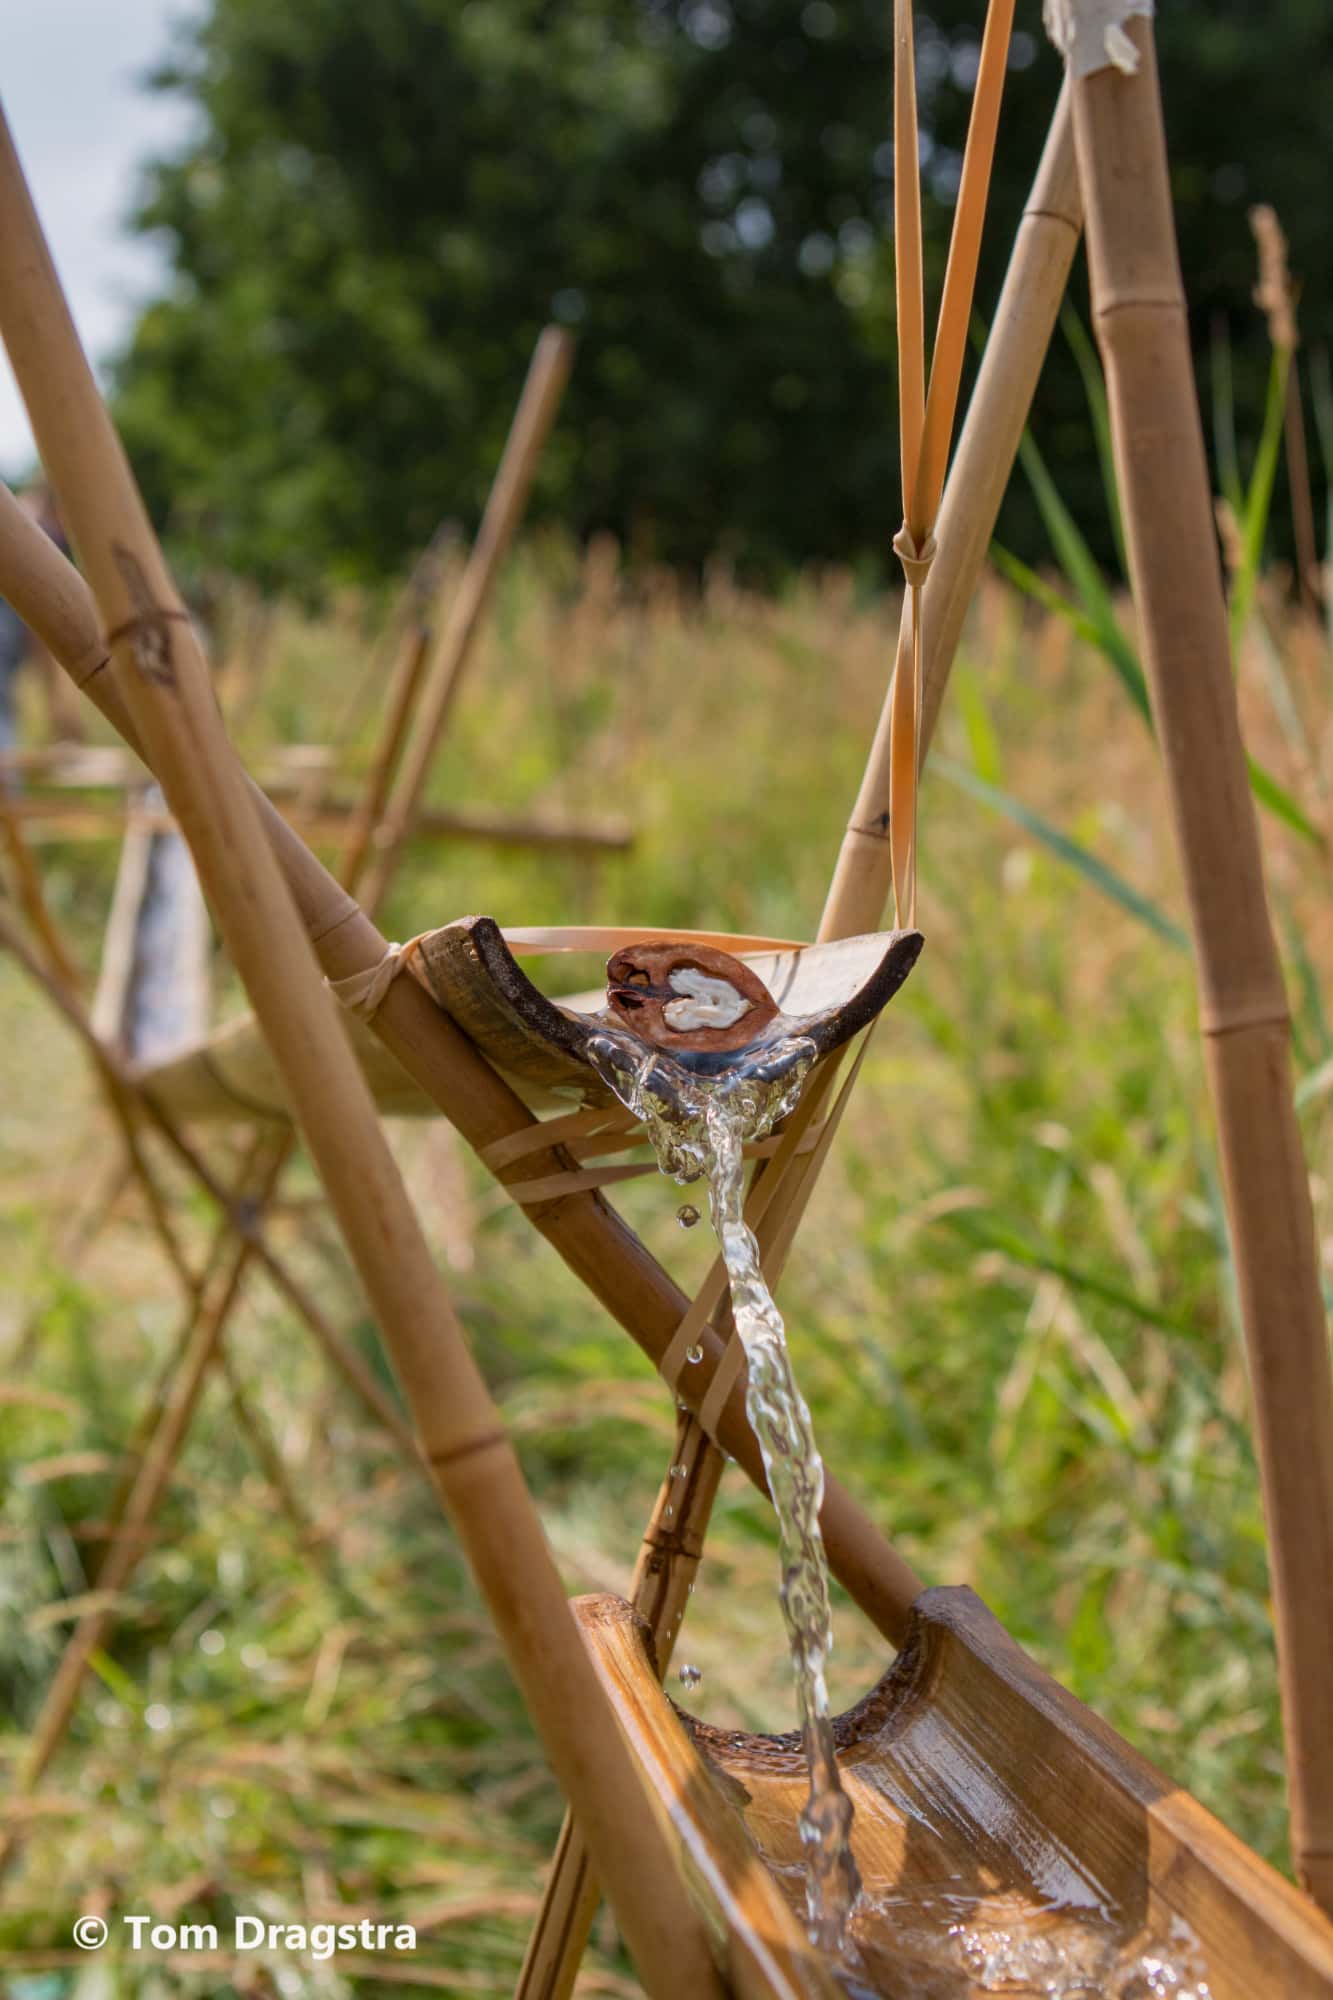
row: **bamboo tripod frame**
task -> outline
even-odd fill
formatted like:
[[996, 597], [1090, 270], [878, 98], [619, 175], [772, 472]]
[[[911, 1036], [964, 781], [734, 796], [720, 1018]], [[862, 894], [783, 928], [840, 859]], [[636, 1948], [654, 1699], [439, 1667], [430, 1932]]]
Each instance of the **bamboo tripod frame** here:
[[310, 952], [293, 931], [290, 897], [212, 703], [204, 661], [172, 585], [74, 331], [7, 132], [0, 151], [4, 220], [0, 246], [0, 320], [48, 473], [93, 585], [113, 645], [125, 703], [188, 839], [226, 942], [288, 1080], [303, 1130], [390, 1348], [418, 1428], [422, 1454], [468, 1552], [554, 1768], [579, 1807], [636, 1963], [650, 1993], [721, 1993], [707, 1943], [585, 1652], [511, 1448], [461, 1332], [383, 1140], [376, 1114]]
[[[975, 591], [1072, 265], [1080, 221], [1068, 92], [1060, 98], [1030, 197], [1024, 209], [981, 370], [944, 492], [937, 533], [939, 549], [924, 588], [922, 749], [928, 750], [969, 603]], [[696, 1417], [684, 1415], [672, 1459], [687, 1468], [684, 1482], [665, 1480], [643, 1539], [631, 1600], [648, 1623], [659, 1668], [665, 1678], [690, 1582], [700, 1559], [724, 1460]], [[857, 800], [840, 849], [818, 935], [821, 942], [877, 928], [892, 889], [890, 748], [897, 676], [914, 672], [914, 605], [905, 592], [895, 667]], [[567, 1814], [516, 1991], [516, 2000], [569, 2000], [599, 1897], [578, 1830]], [[779, 1259], [769, 1253], [763, 1267], [775, 1286]], [[790, 1214], [792, 1230], [804, 1205], [798, 1189]]]
[[[1216, 773], [1199, 773], [1187, 753], [1198, 717], [1167, 639], [1181, 604], [1165, 594], [1166, 548], [1181, 557], [1152, 503], [1161, 467], [1135, 458], [1133, 418], [1154, 405], [1153, 384], [1118, 327], [1131, 325], [1148, 345], [1165, 326], [1154, 360], [1168, 372], [1183, 426], [1186, 473], [1207, 499], [1188, 358], [1180, 331], [1178, 274], [1169, 272], [1156, 297], [1123, 288], [1133, 249], [1127, 232], [1147, 214], [1170, 234], [1149, 28], [1137, 23], [1132, 33], [1146, 61], [1134, 80], [1101, 73], [1075, 84], [1073, 98], [1094, 265], [1095, 309], [1106, 355], [1124, 488], [1143, 516], [1131, 545], [1136, 596], [1143, 610], [1156, 703], [1191, 884], [1205, 1000], [1219, 1007], [1204, 1025], [1220, 1048], [1210, 1064], [1219, 1113], [1239, 1267], [1245, 1243], [1267, 1242], [1270, 1254], [1242, 1275], [1242, 1297], [1252, 1350], [1273, 1554], [1287, 1726], [1293, 1743], [1293, 1828], [1302, 1874], [1323, 1900], [1329, 1894], [1326, 1745], [1333, 1747], [1318, 1681], [1310, 1673], [1314, 1637], [1329, 1632], [1327, 1582], [1333, 1571], [1333, 1496], [1329, 1492], [1328, 1366], [1320, 1313], [1318, 1352], [1311, 1332], [1309, 1210], [1285, 1071], [1285, 1009], [1271, 948], [1249, 796], [1228, 767], [1212, 796]], [[598, 1199], [573, 1198], [532, 1219], [651, 1352], [665, 1346], [674, 1291]], [[401, 981], [376, 1027], [472, 1139], [526, 1119], [502, 1094]], [[268, 818], [267, 830], [332, 977], [370, 965], [377, 935], [355, 910], [340, 906], [308, 855]], [[900, 1572], [890, 1588], [877, 1588], [872, 1570], [887, 1554], [873, 1531], [867, 1536], [833, 1489], [825, 1530], [834, 1563], [886, 1633], [901, 1627]], [[129, 722], [69, 579], [47, 576], [47, 589], [35, 589], [45, 621], [69, 642], [59, 655], [81, 682], [94, 683], [112, 719]], [[867, 901], [883, 868], [883, 830], [859, 802], [838, 867]], [[1239, 744], [1227, 659], [1208, 638], [1210, 743]], [[1072, 257], [1077, 198], [1031, 211], [1028, 244], [1058, 236]], [[1187, 556], [1209, 619], [1222, 601], [1216, 557], [1202, 561], [1193, 508]], [[1313, 1445], [1317, 1478], [1273, 1461], [1292, 1424]], [[1110, 159], [1130, 179], [1141, 206], [1113, 202], [1098, 178]], [[1218, 951], [1225, 924], [1235, 924], [1238, 889], [1248, 936], [1231, 961]], [[836, 879], [825, 922], [832, 936], [854, 892]], [[706, 1388], [721, 1351], [713, 1329], [695, 1391]], [[1262, 1178], [1244, 1155], [1256, 1137], [1267, 1140]], [[941, 555], [925, 587], [929, 639], [929, 589], [944, 573], [946, 499]], [[934, 682], [941, 689], [951, 648], [942, 648]], [[1293, 1313], [1300, 1338], [1277, 1339]], [[1195, 880], [1200, 859], [1207, 856], [1213, 881]], [[861, 800], [875, 803], [869, 772]], [[1054, 134], [1043, 172], [1059, 153]], [[7, 550], [1, 577], [10, 595]], [[734, 1396], [726, 1409], [735, 1436]]]
[[[20, 1781], [25, 1792], [38, 1783], [70, 1725], [91, 1655], [103, 1643], [112, 1622], [111, 1600], [128, 1582], [189, 1430], [209, 1371], [225, 1358], [224, 1340], [252, 1262], [258, 1262], [361, 1402], [411, 1466], [421, 1467], [413, 1432], [375, 1376], [265, 1240], [263, 1222], [295, 1143], [289, 1130], [258, 1138], [234, 1191], [225, 1189], [175, 1125], [97, 1036], [77, 994], [77, 981], [8, 798], [0, 795], [0, 810], [25, 912], [46, 953], [45, 968], [0, 913], [0, 940], [48, 994], [87, 1050], [123, 1138], [129, 1162], [167, 1256], [181, 1275], [188, 1309], [169, 1362], [139, 1423], [137, 1464], [123, 1480], [109, 1512], [114, 1531], [98, 1575], [99, 1603], [78, 1623], [40, 1713]], [[573, 347], [566, 335], [550, 328], [539, 341], [488, 508], [491, 531], [474, 549], [464, 573], [465, 599], [474, 613], [464, 624], [455, 620], [434, 648], [429, 610], [406, 624], [362, 812], [348, 826], [339, 876], [353, 890], [376, 844], [420, 691], [444, 685], [451, 695], [461, 681], [494, 580], [524, 503], [569, 370]], [[222, 1213], [200, 1277], [186, 1269], [159, 1188], [143, 1154], [138, 1132], [144, 1122], [155, 1128]], [[379, 869], [378, 900], [385, 895], [420, 808], [420, 781], [396, 816], [394, 845]], [[446, 711], [440, 710], [431, 720], [419, 763], [428, 764], [443, 732]], [[263, 1436], [233, 1386], [232, 1402], [253, 1445]], [[15, 1842], [0, 1842], [0, 1871], [12, 1859]], [[265, 1454], [271, 1484], [275, 1461]]]

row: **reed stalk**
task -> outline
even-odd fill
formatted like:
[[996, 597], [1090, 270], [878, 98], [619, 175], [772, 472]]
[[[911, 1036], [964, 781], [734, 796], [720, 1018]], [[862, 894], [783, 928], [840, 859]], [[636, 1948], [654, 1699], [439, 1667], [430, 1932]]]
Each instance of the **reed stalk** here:
[[[133, 751], [146, 754], [99, 635], [94, 607], [79, 573], [27, 518], [9, 491], [0, 486], [0, 589]], [[597, 1193], [584, 1191], [527, 1207], [524, 1214], [589, 1290], [657, 1366], [691, 1303], [611, 1207]], [[374, 1032], [477, 1153], [537, 1123], [531, 1111], [411, 977], [394, 980], [373, 1021]], [[336, 981], [380, 964], [387, 948], [385, 938], [303, 843], [257, 787], [250, 787], [270, 842], [326, 976]], [[871, 1622], [895, 1645], [905, 1632], [912, 1596], [901, 1588], [906, 1566], [837, 1479], [828, 1474], [821, 1525], [832, 1569]], [[763, 1467], [738, 1388], [722, 1412], [718, 1433], [721, 1444], [761, 1490], [766, 1490]], [[714, 1328], [699, 1332], [703, 1355], [678, 1392], [697, 1409], [707, 1394], [724, 1347]], [[554, 1145], [498, 1172], [500, 1182], [562, 1173], [576, 1163]]]
[[1236, 705], [1227, 619], [1176, 243], [1151, 23], [1137, 16], [1123, 25], [1138, 60], [1133, 74], [1102, 66], [1074, 76], [1073, 105], [1077, 157], [1086, 212], [1094, 323], [1104, 363], [1133, 590], [1190, 912], [1208, 1076], [1215, 1112], [1238, 1289], [1248, 1351], [1266, 1517], [1290, 1788], [1292, 1846], [1300, 1880], [1326, 1910], [1333, 1910], [1333, 1391], [1307, 1172], [1293, 1107], [1287, 1004], [1266, 901], [1259, 838]]
[[[968, 606], [975, 591], [1067, 284], [1082, 223], [1068, 89], [1061, 95], [1019, 228], [966, 418], [945, 487], [935, 531], [938, 550], [921, 594], [922, 681], [919, 731], [922, 760], [929, 748]], [[910, 589], [904, 595], [895, 667], [853, 811], [843, 839], [819, 931], [820, 941], [878, 929], [892, 889], [891, 819], [892, 723], [899, 688], [913, 673], [914, 624]]]
[[292, 1095], [298, 1119], [403, 1385], [435, 1483], [459, 1534], [557, 1778], [576, 1811], [641, 1978], [651, 1994], [722, 1993], [701, 1925], [579, 1635], [514, 1453], [443, 1287], [308, 945], [295, 931], [289, 894], [218, 715], [201, 650], [177, 596], [72, 324], [7, 129], [0, 133], [0, 323], [41, 455], [109, 632], [117, 682], [191, 848], [219, 927]]
[[431, 651], [415, 728], [399, 780], [375, 835], [375, 858], [362, 884], [362, 902], [374, 914], [381, 905], [400, 850], [421, 807], [430, 773], [500, 566], [525, 507], [542, 450], [556, 414], [572, 364], [574, 342], [565, 330], [550, 326], [540, 335], [477, 537], [437, 643]]

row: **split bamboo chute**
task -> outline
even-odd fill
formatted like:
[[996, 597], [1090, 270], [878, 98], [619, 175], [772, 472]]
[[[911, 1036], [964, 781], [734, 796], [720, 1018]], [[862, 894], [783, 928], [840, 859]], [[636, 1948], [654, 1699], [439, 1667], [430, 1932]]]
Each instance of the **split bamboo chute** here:
[[[798, 1859], [792, 1746], [770, 1738], [719, 1737], [673, 1712], [661, 1687], [727, 1451], [762, 1485], [720, 1263], [687, 1300], [601, 1197], [639, 1136], [632, 1118], [591, 1091], [579, 1041], [600, 995], [548, 1000], [514, 963], [519, 955], [616, 949], [659, 934], [606, 926], [517, 931], [469, 918], [394, 947], [236, 765], [204, 690], [203, 665], [74, 338], [8, 143], [0, 153], [0, 317], [48, 466], [98, 601], [37, 529], [0, 495], [0, 589], [164, 784], [256, 1012], [174, 1066], [108, 1081], [180, 1146], [179, 1120], [214, 1113], [302, 1125], [394, 1357], [428, 1468], [463, 1538], [571, 1809], [519, 1987], [523, 2000], [566, 2000], [601, 1883], [651, 1993], [826, 1996], [843, 1989], [807, 1943], [790, 1897]], [[1285, 1066], [1286, 1024], [1238, 732], [1170, 221], [1148, 24], [1128, 28], [1137, 75], [1073, 65], [1021, 230], [954, 465], [945, 486], [1013, 6], [990, 4], [929, 380], [910, 0], [895, 0], [895, 179], [905, 595], [895, 672], [815, 944], [671, 932], [671, 939], [742, 954], [786, 1008], [835, 1022], [786, 1124], [758, 1148], [746, 1209], [770, 1284], [779, 1276], [883, 1005], [914, 955], [919, 767], [1070, 266], [1081, 220], [1073, 135], [1088, 213], [1095, 313], [1107, 363], [1133, 570], [1191, 899], [1269, 1511], [1298, 1866], [1320, 1900], [1333, 1898], [1333, 1694], [1324, 1665], [1333, 1617], [1333, 1412], [1304, 1177]], [[1214, 2000], [1333, 1994], [1333, 1927], [1034, 1667], [966, 1591], [921, 1592], [920, 1580], [830, 1477], [821, 1524], [834, 1571], [902, 1656], [839, 1730], [839, 1759], [858, 1798], [861, 1871], [875, 1891], [856, 1940], [863, 1991], [935, 1990], [906, 1923], [931, 1881], [962, 1881], [975, 1925], [1059, 1921], [1036, 1907], [1047, 1850], [1149, 1941], [1180, 1922], [1202, 1949]], [[508, 1446], [384, 1149], [348, 1035], [384, 1109], [441, 1108], [573, 1270], [644, 1348], [683, 1400], [672, 1465], [643, 1541], [632, 1602], [580, 1606], [581, 1644]], [[557, 343], [538, 353], [465, 588], [434, 648], [404, 636], [381, 756], [347, 830], [344, 871], [377, 904], [413, 824], [465, 659], [569, 360]], [[234, 1265], [203, 1301], [153, 1465], [180, 1432], [234, 1295]], [[91, 1033], [68, 986], [52, 995], [85, 1040]], [[147, 1520], [142, 1500], [125, 1511], [123, 1553]], [[69, 1703], [86, 1660], [67, 1655], [61, 1698]], [[877, 934], [890, 887], [903, 932]], [[289, 1136], [259, 1160], [276, 1180]], [[1216, 770], [1193, 753], [1199, 741], [1222, 746]], [[1179, 671], [1186, 628], [1199, 675]], [[327, 987], [366, 1018], [337, 1017]], [[0, 911], [0, 941], [27, 950]]]

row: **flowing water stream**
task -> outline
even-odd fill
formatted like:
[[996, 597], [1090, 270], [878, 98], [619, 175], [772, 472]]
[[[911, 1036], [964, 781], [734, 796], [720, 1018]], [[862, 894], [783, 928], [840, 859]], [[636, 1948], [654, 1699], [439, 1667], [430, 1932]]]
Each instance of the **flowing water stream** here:
[[[980, 1820], [970, 1830], [970, 1847], [997, 1887], [981, 1895], [975, 1882], [951, 1882], [942, 1852], [940, 1878], [924, 1886], [861, 1885], [849, 1842], [853, 1811], [837, 1770], [824, 1669], [832, 1644], [828, 1570], [819, 1523], [825, 1478], [807, 1407], [794, 1379], [781, 1317], [762, 1275], [756, 1238], [744, 1221], [744, 1145], [765, 1135], [795, 1107], [816, 1054], [800, 1023], [779, 1018], [752, 1048], [713, 1075], [690, 1069], [602, 1017], [587, 1052], [595, 1070], [644, 1126], [662, 1171], [682, 1183], [707, 1182], [711, 1215], [727, 1267], [735, 1326], [747, 1354], [747, 1414], [759, 1443], [779, 1526], [782, 1606], [792, 1656], [810, 1789], [800, 1823], [809, 1934], [829, 1954], [848, 1995], [911, 1991], [917, 2000], [953, 2000], [962, 1993], [1009, 1995], [1014, 2000], [1211, 2000], [1197, 1938], [1178, 1918], [1163, 1936], [1143, 1928], [1059, 1853], [1052, 1878], [998, 1888], [1013, 1871], [1007, 1845], [1017, 1834], [1012, 1801], [1002, 1831]], [[928, 1716], [918, 1716], [916, 1731], [901, 1739], [890, 1780], [895, 1806], [921, 1839], [934, 1840], [936, 1816], [951, 1813], [950, 1772], [970, 1772], [970, 1745], [955, 1753]], [[1029, 1867], [1045, 1852], [1036, 1822], [1018, 1844]], [[951, 1806], [967, 1822], [967, 1785]], [[697, 1683], [698, 1669], [681, 1668], [684, 1685]]]
[[589, 1060], [622, 1102], [642, 1120], [662, 1171], [683, 1183], [706, 1179], [711, 1215], [728, 1272], [734, 1322], [747, 1354], [747, 1413], [760, 1447], [779, 1526], [782, 1606], [793, 1663], [811, 1793], [801, 1817], [810, 1937], [825, 1949], [836, 1952], [860, 1887], [849, 1840], [853, 1808], [838, 1779], [824, 1668], [832, 1644], [828, 1570], [819, 1523], [825, 1477], [806, 1404], [794, 1380], [781, 1317], [762, 1275], [757, 1241], [744, 1220], [744, 1145], [767, 1134], [794, 1106], [815, 1056], [814, 1045], [789, 1021], [718, 1075], [700, 1075], [612, 1025], [601, 1029], [588, 1048]]

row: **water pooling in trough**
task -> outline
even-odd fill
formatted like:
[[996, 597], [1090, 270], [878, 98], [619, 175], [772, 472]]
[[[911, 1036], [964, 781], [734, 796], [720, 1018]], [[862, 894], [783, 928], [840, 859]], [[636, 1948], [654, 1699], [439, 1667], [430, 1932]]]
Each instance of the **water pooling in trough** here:
[[819, 1523], [825, 1478], [807, 1407], [793, 1376], [781, 1317], [761, 1273], [757, 1241], [744, 1220], [744, 1145], [767, 1134], [794, 1107], [815, 1056], [814, 1044], [800, 1034], [800, 1023], [785, 1022], [715, 1075], [699, 1074], [614, 1026], [607, 1025], [587, 1044], [588, 1059], [621, 1101], [642, 1121], [663, 1172], [684, 1183], [706, 1179], [711, 1215], [727, 1267], [735, 1326], [747, 1354], [747, 1415], [758, 1440], [779, 1525], [782, 1574], [781, 1600], [794, 1669], [811, 1793], [799, 1823], [806, 1862], [807, 1909], [812, 1940], [836, 1952], [860, 1887], [849, 1841], [853, 1807], [840, 1786], [824, 1670], [832, 1642], [828, 1570]]

